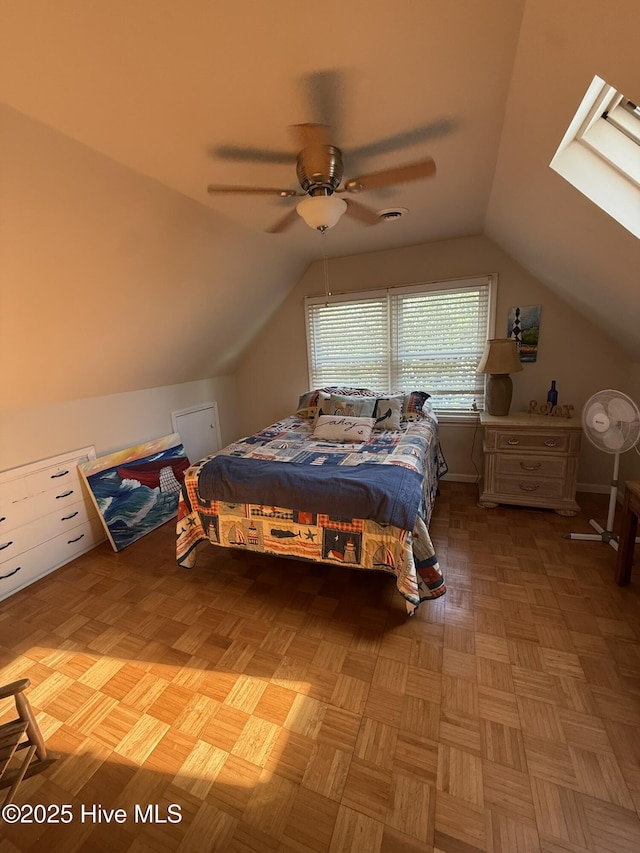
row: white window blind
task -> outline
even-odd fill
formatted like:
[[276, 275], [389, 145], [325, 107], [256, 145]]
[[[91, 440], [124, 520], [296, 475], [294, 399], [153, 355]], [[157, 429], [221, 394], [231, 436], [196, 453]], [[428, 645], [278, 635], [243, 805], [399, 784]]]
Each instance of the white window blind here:
[[482, 409], [484, 394], [484, 376], [475, 372], [486, 342], [492, 331], [493, 275], [479, 278], [390, 288], [384, 291], [347, 294], [306, 299], [307, 331], [311, 388], [338, 385], [370, 388], [377, 391], [400, 390], [424, 390], [430, 393], [436, 411], [457, 413], [470, 412], [474, 401]]
[[373, 390], [383, 390], [388, 388], [390, 378], [388, 361], [389, 343], [389, 317], [387, 295], [384, 291], [375, 296], [353, 300], [321, 302], [307, 306], [307, 324], [309, 359], [312, 372], [313, 389], [330, 385], [345, 385], [351, 387], [367, 387]]

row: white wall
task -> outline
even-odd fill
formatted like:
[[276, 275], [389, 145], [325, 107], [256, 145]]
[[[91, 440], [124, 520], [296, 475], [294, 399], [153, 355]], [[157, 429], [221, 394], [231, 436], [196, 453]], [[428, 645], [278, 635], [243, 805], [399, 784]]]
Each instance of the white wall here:
[[32, 119], [0, 103], [0, 366], [0, 470], [92, 444], [99, 455], [173, 432], [170, 412], [217, 400], [223, 442], [237, 437], [233, 368], [238, 352], [299, 276], [303, 265], [270, 235], [252, 235], [220, 215]]
[[42, 406], [10, 410], [0, 414], [0, 470], [16, 466], [88, 445], [94, 445], [98, 456], [141, 443], [173, 432], [171, 413], [209, 401], [217, 401], [222, 440], [226, 444], [237, 436], [235, 405], [235, 383], [231, 376], [124, 393], [69, 401]]
[[0, 104], [0, 363], [3, 371], [0, 411], [177, 384], [231, 374], [239, 352], [301, 274], [304, 264], [269, 234], [253, 234], [198, 203], [127, 168], [61, 134]]
[[[613, 0], [606, 5], [600, 0], [528, 0], [524, 11], [490, 197], [483, 231], [502, 245], [532, 273], [623, 344], [633, 361], [640, 361], [640, 335], [638, 331], [638, 268], [640, 261], [640, 240], [549, 167], [549, 165], [595, 74], [636, 102], [640, 96], [637, 35], [640, 24], [640, 4], [635, 0]], [[632, 192], [637, 221], [638, 189]]]
[[[597, 327], [576, 312], [486, 236], [474, 236], [329, 260], [330, 286], [333, 293], [371, 289], [392, 285], [492, 273], [498, 273], [496, 336], [506, 335], [508, 308], [520, 305], [542, 305], [538, 360], [513, 376], [514, 392], [512, 411], [526, 411], [530, 400], [544, 401], [552, 379], [556, 379], [560, 403], [573, 404], [578, 417], [587, 398], [599, 389], [613, 387], [631, 393], [632, 373], [627, 355]], [[237, 415], [241, 433], [249, 433], [295, 410], [298, 397], [308, 387], [308, 374], [304, 310], [304, 296], [324, 293], [321, 261], [312, 264], [246, 353], [236, 374], [239, 388], [250, 389], [252, 405], [243, 407]], [[474, 480], [476, 473], [471, 457], [475, 425], [443, 424], [441, 430], [443, 448], [452, 474]], [[590, 447], [584, 441], [579, 483], [604, 485], [610, 481], [611, 459]], [[476, 459], [479, 459], [480, 437], [476, 441]]]

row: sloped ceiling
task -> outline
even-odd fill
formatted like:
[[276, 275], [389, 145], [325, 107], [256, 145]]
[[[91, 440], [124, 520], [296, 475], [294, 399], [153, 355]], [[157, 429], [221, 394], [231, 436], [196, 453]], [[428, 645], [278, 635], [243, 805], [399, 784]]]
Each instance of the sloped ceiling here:
[[[329, 0], [316, 5], [295, 0], [216, 2], [209, 0], [116, 0], [93, 4], [82, 0], [0, 0], [0, 101], [121, 164], [193, 200], [228, 222], [235, 236], [227, 250], [244, 252], [243, 281], [225, 295], [225, 312], [236, 317], [246, 307], [248, 283], [258, 279], [265, 257], [265, 240], [273, 241], [269, 259], [296, 259], [281, 269], [292, 272], [323, 254], [344, 255], [485, 232], [583, 312], [597, 320], [640, 362], [639, 242], [548, 169], [548, 163], [594, 73], [638, 99], [637, 34], [640, 29], [640, 7], [635, 0], [615, 0], [605, 6], [598, 0], [379, 0]], [[300, 221], [286, 234], [265, 236], [264, 231], [291, 207], [292, 201], [260, 197], [208, 196], [207, 183], [297, 187], [289, 125], [309, 121], [328, 122], [344, 156], [346, 178], [431, 155], [438, 165], [435, 178], [359, 196], [373, 210], [404, 206], [410, 213], [400, 220], [367, 227], [345, 217], [324, 239]], [[261, 280], [261, 305], [282, 299], [282, 280]], [[262, 151], [257, 161], [228, 157], [230, 147]], [[273, 154], [289, 152], [290, 163]]]
[[[330, 0], [318, 5], [293, 0], [218, 2], [207, 0], [111, 0], [107, 3], [88, 3], [83, 0], [1, 2], [0, 7], [0, 100], [125, 165], [213, 209], [253, 232], [262, 232], [294, 205], [292, 201], [259, 197], [207, 196], [207, 183], [298, 188], [290, 125], [310, 121], [330, 121], [334, 141], [343, 149], [346, 178], [432, 155], [437, 162], [437, 177], [395, 190], [371, 192], [359, 199], [376, 210], [403, 205], [411, 211], [406, 220], [369, 227], [345, 219], [325, 240], [329, 254], [348, 254], [481, 231], [491, 186], [524, 0]], [[290, 232], [270, 238], [289, 252], [300, 252], [311, 261], [323, 251], [321, 238], [300, 220]], [[241, 162], [216, 154], [227, 145], [291, 154], [289, 163]]]
[[[634, 362], [640, 362], [640, 241], [549, 168], [549, 164], [593, 78], [596, 74], [637, 103], [640, 98], [640, 70], [637, 34], [640, 30], [640, 4], [633, 0], [618, 0], [607, 5], [596, 0], [531, 0], [526, 4], [498, 153], [496, 170], [484, 230], [541, 280], [553, 288], [582, 313], [601, 326], [627, 351]], [[640, 192], [638, 188], [636, 216], [640, 219]]]

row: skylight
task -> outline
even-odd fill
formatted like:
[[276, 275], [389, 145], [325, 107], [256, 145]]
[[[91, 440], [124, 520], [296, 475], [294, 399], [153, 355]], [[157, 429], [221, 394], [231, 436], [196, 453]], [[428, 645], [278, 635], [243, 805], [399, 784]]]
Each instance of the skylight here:
[[640, 109], [634, 102], [596, 75], [593, 80], [550, 164], [551, 168], [636, 236], [640, 238]]
[[631, 101], [620, 96], [620, 101], [616, 106], [609, 110], [605, 111], [602, 117], [607, 121], [614, 125], [619, 131], [626, 135], [636, 144], [640, 145], [640, 108]]

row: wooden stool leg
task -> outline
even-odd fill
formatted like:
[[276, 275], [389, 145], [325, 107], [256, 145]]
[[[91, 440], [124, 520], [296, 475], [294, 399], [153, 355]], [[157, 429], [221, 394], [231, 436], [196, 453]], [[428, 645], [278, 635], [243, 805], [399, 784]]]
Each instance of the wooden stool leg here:
[[22, 692], [18, 692], [15, 696], [16, 706], [20, 719], [27, 723], [27, 736], [29, 740], [35, 747], [35, 752], [38, 759], [43, 762], [47, 757], [47, 750], [42, 735], [27, 698]]
[[29, 767], [36, 751], [36, 746], [32, 744], [29, 748], [20, 768], [13, 777], [11, 786], [5, 798], [3, 805], [12, 803], [13, 798]]

